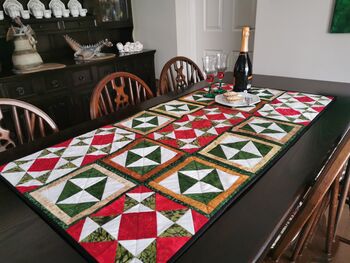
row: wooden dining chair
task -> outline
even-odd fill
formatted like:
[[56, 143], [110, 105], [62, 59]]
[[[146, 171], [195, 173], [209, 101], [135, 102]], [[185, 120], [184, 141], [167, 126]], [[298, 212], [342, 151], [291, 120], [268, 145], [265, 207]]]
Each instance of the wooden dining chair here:
[[165, 94], [169, 92], [173, 92], [180, 93], [184, 88], [201, 81], [204, 80], [203, 74], [198, 66], [190, 59], [186, 57], [181, 56], [177, 56], [169, 60], [164, 66], [161, 72], [159, 83], [158, 94], [161, 95]]
[[326, 242], [326, 253], [331, 254], [332, 246], [334, 240], [337, 216], [339, 189], [339, 180], [350, 157], [350, 133], [349, 129], [338, 145], [318, 176], [314, 184], [307, 193], [300, 207], [296, 212], [274, 247], [270, 252], [268, 256], [268, 260], [278, 261], [288, 247], [292, 247], [292, 252], [291, 261], [295, 261], [301, 254], [307, 243], [313, 235], [315, 230], [318, 225], [319, 220], [328, 207], [329, 214], [328, 216]]
[[[53, 120], [44, 112], [35, 106], [25, 102], [13, 99], [4, 98], [0, 98], [0, 152], [12, 147], [16, 147], [16, 145], [23, 144], [34, 140], [40, 137], [45, 137], [49, 133], [59, 132], [57, 126]], [[14, 129], [13, 133], [9, 132]]]
[[94, 89], [91, 96], [90, 103], [90, 111], [91, 119], [95, 119], [104, 115], [112, 113], [121, 108], [125, 107], [129, 105], [135, 105], [140, 102], [144, 101], [153, 97], [153, 94], [151, 90], [145, 82], [137, 76], [127, 72], [115, 72], [103, 78], [97, 85]]

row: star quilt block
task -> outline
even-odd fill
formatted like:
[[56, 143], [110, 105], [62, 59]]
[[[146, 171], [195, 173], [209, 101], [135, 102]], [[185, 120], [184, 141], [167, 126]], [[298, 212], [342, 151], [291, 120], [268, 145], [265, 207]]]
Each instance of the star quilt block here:
[[187, 102], [185, 102], [177, 100], [173, 100], [168, 102], [167, 102], [154, 107], [150, 109], [150, 110], [165, 114], [167, 114], [176, 117], [181, 117], [184, 115], [189, 114], [198, 110], [204, 107], [200, 105]]
[[254, 94], [260, 97], [261, 100], [271, 101], [277, 97], [284, 93], [284, 91], [283, 91], [272, 89], [264, 88], [252, 87], [249, 89], [249, 93]]
[[314, 95], [305, 93], [293, 92], [288, 92], [273, 100], [270, 104], [266, 104], [263, 108], [256, 112], [256, 116], [261, 116], [279, 120], [292, 122], [302, 124], [306, 126], [332, 101], [332, 98], [320, 95]]
[[277, 145], [250, 137], [240, 135], [231, 133], [225, 133], [202, 150], [199, 152], [204, 156], [220, 161], [226, 164], [248, 172], [255, 173], [266, 165], [279, 151], [281, 147]]
[[148, 135], [148, 137], [167, 145], [190, 153], [194, 153], [212, 141], [219, 135], [247, 118], [249, 114], [236, 111], [224, 107], [216, 106], [210, 106], [188, 115], [184, 116], [179, 120], [172, 123], [162, 129]]
[[144, 181], [153, 175], [166, 167], [180, 158], [184, 154], [177, 150], [148, 139], [139, 139], [134, 142], [122, 150], [115, 153], [107, 157], [107, 158], [102, 161], [120, 171], [121, 171], [139, 181]]
[[204, 96], [207, 92], [202, 90], [200, 90], [195, 92], [194, 92], [188, 95], [181, 97], [180, 100], [193, 103], [197, 103], [203, 105], [210, 105], [216, 102], [214, 98], [208, 98]]
[[39, 189], [30, 193], [30, 196], [33, 198], [48, 210], [52, 214], [65, 224], [69, 225], [81, 218], [90, 214], [99, 208], [103, 206], [131, 188], [135, 186], [133, 183], [106, 169], [96, 164], [92, 164], [84, 167], [74, 172], [67, 176]]
[[238, 125], [231, 130], [234, 131], [239, 132], [247, 134], [260, 137], [265, 139], [274, 141], [283, 144], [287, 142], [299, 132], [302, 126], [295, 124], [257, 117], [251, 117], [251, 118]]
[[138, 136], [134, 133], [111, 125], [109, 125], [76, 137], [64, 142], [40, 151], [10, 163], [4, 166], [0, 174], [21, 192], [28, 192], [58, 179], [79, 168], [105, 156], [125, 146], [134, 140]]
[[158, 129], [164, 126], [175, 120], [172, 118], [168, 117], [158, 114], [146, 111], [143, 111], [125, 120], [118, 123], [117, 126], [130, 130], [139, 134], [145, 135]]
[[99, 262], [136, 262], [141, 263], [156, 262], [165, 263], [186, 243], [199, 231], [208, 220], [206, 217], [189, 208], [174, 202], [163, 196], [143, 186], [139, 186], [125, 194], [105, 207], [74, 224], [67, 231], [79, 244]]
[[153, 188], [167, 195], [179, 200], [209, 216], [213, 214], [235, 191], [244, 181], [248, 179], [248, 176], [227, 169], [215, 164], [196, 157], [189, 157], [186, 160], [160, 176], [148, 183]]

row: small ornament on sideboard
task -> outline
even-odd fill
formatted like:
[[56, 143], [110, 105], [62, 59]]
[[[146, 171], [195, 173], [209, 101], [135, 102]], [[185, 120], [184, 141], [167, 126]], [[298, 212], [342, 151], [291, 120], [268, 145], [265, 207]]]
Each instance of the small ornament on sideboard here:
[[67, 35], [63, 35], [67, 43], [74, 51], [74, 59], [78, 61], [85, 61], [83, 62], [98, 60], [104, 59], [111, 58], [115, 57], [115, 54], [111, 53], [102, 53], [101, 51], [103, 47], [112, 47], [113, 45], [108, 39], [102, 40], [97, 43], [93, 45], [82, 45]]
[[11, 26], [8, 31], [6, 36], [7, 41], [13, 40], [15, 49], [12, 55], [13, 69], [14, 73], [18, 74], [22, 74], [35, 72], [54, 69], [65, 67], [65, 65], [52, 63], [44, 64], [42, 59], [36, 49], [37, 40], [34, 37], [35, 34], [32, 28], [28, 25], [24, 25], [21, 21], [19, 17], [15, 17], [14, 21], [17, 26]]
[[31, 25], [24, 25], [18, 17], [13, 20], [20, 27], [12, 26], [10, 27], [7, 33], [7, 41], [13, 40], [15, 49], [12, 56], [12, 60], [14, 68], [18, 70], [23, 70], [40, 66], [44, 62], [36, 49], [37, 40], [34, 37], [34, 32], [30, 26]]
[[141, 42], [137, 41], [133, 43], [129, 42], [128, 42], [124, 45], [120, 42], [116, 45], [119, 52], [120, 53], [128, 53], [141, 52], [143, 49], [143, 44]]

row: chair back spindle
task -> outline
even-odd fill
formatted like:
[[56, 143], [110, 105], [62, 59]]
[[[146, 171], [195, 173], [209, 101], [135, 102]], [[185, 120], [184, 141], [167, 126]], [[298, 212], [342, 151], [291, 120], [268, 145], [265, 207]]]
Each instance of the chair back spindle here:
[[135, 105], [148, 99], [153, 97], [153, 93], [148, 86], [143, 80], [136, 76], [130, 73], [124, 72], [117, 72], [106, 76], [98, 83], [93, 92], [91, 97], [90, 104], [90, 114], [92, 119], [94, 119], [114, 112], [129, 105]]
[[[0, 98], [0, 123], [2, 120], [3, 127], [0, 126], [0, 152], [12, 147], [33, 141], [37, 138], [41, 137], [45, 137], [48, 131], [53, 132], [58, 132], [57, 124], [44, 112], [35, 106], [25, 102], [17, 100], [4, 98]], [[12, 129], [14, 133], [10, 133]]]
[[159, 84], [158, 94], [161, 95], [165, 94], [169, 92], [173, 92], [178, 93], [182, 91], [187, 87], [205, 79], [199, 67], [193, 61], [188, 58], [182, 56], [178, 56], [173, 58], [166, 63], [163, 68], [161, 72]]

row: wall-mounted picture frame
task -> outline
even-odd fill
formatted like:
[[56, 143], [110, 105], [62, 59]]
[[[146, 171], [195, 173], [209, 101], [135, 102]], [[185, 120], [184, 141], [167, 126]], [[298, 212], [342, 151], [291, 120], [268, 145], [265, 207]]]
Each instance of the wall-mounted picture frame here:
[[336, 0], [333, 15], [330, 31], [332, 33], [350, 33], [350, 0]]

